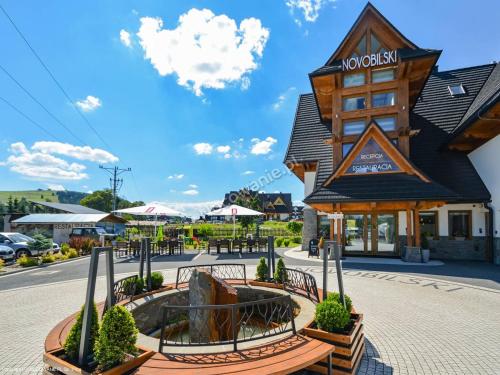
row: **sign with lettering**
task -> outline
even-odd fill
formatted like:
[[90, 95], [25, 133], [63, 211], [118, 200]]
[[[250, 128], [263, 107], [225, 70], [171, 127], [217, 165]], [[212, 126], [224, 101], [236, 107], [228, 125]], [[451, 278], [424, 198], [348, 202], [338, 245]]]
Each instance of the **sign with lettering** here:
[[370, 139], [358, 154], [352, 163], [346, 171], [346, 174], [364, 174], [386, 172], [396, 172], [400, 170], [397, 164], [391, 159], [374, 139]]
[[384, 65], [391, 64], [395, 64], [397, 61], [397, 50], [388, 51], [361, 56], [352, 57], [342, 60], [342, 70], [345, 71]]

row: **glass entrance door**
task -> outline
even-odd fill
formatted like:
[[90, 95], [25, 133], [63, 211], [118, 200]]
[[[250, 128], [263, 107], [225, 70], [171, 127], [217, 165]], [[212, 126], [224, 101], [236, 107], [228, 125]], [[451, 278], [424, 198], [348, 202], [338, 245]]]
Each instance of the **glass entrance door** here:
[[370, 252], [372, 247], [371, 244], [371, 214], [348, 214], [344, 216], [344, 251], [347, 253], [365, 253]]
[[377, 244], [377, 252], [381, 255], [389, 255], [395, 253], [396, 249], [396, 219], [394, 214], [377, 214], [377, 235], [378, 239]]

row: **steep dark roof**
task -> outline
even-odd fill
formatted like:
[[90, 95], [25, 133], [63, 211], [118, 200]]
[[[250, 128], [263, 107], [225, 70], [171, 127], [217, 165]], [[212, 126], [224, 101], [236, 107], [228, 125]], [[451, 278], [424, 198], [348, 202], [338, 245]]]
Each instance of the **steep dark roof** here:
[[416, 176], [410, 175], [403, 173], [391, 173], [387, 174], [366, 175], [352, 176], [343, 176], [335, 180], [326, 187], [321, 187], [304, 199], [305, 203], [323, 202], [327, 201], [332, 202], [355, 201], [355, 202], [370, 201], [415, 200], [454, 200], [458, 198], [456, 194], [437, 183], [426, 183]]
[[58, 211], [62, 211], [63, 213], [82, 214], [100, 214], [104, 213], [104, 212], [84, 206], [76, 204], [70, 204], [53, 202], [35, 201], [31, 201], [39, 205], [47, 207]]
[[[410, 161], [433, 181], [429, 185], [412, 176], [394, 175], [371, 175], [342, 177], [326, 188], [321, 186], [333, 171], [332, 146], [323, 141], [331, 137], [331, 129], [320, 122], [317, 107], [312, 94], [300, 95], [297, 111], [289, 145], [284, 162], [318, 162], [315, 186], [316, 190], [307, 198], [311, 204], [313, 198], [320, 201], [366, 199], [370, 200], [399, 199], [444, 199], [451, 202], [484, 202], [490, 199], [490, 194], [465, 152], [447, 150], [441, 146], [449, 139], [449, 134], [462, 125], [466, 116], [473, 114], [497, 95], [500, 69], [493, 64], [441, 72], [432, 72], [420, 98], [410, 115], [410, 127], [420, 131], [410, 139]], [[462, 84], [466, 91], [465, 95], [452, 97], [447, 86]], [[402, 187], [409, 189], [407, 193], [401, 191]], [[495, 75], [491, 74], [495, 67]]]
[[[264, 211], [266, 213], [291, 213], [293, 208], [292, 202], [291, 193], [259, 193], [259, 197], [263, 205]], [[275, 205], [271, 209], [267, 207], [269, 203], [273, 204], [278, 198], [282, 199], [285, 205]]]
[[453, 135], [458, 135], [470, 125], [482, 112], [486, 112], [489, 108], [497, 103], [500, 99], [500, 63], [497, 63], [488, 78], [479, 92], [458, 125], [453, 131]]
[[[413, 113], [421, 116], [435, 125], [447, 133], [451, 133], [459, 124], [493, 70], [494, 64], [485, 65], [440, 72], [433, 72], [430, 76], [413, 110]], [[460, 84], [464, 86], [466, 94], [452, 97], [447, 87]]]
[[[296, 112], [295, 119], [288, 147], [284, 161], [286, 163], [292, 163], [313, 162], [320, 161], [318, 169], [320, 171], [317, 178], [319, 181], [324, 181], [332, 171], [332, 162], [333, 158], [331, 145], [325, 144], [325, 140], [331, 139], [331, 128], [321, 123], [318, 111], [313, 94], [306, 94], [300, 95]], [[321, 180], [320, 175], [324, 178]]]

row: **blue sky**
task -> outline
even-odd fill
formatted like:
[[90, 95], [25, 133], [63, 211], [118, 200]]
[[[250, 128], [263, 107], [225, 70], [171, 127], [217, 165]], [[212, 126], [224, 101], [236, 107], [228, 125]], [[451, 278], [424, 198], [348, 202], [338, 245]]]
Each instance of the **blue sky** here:
[[[0, 190], [29, 189], [48, 186], [88, 192], [108, 186], [108, 175], [97, 167], [101, 164], [131, 167], [134, 174], [126, 173], [121, 194], [131, 200], [167, 202], [189, 212], [222, 200], [224, 192], [245, 186], [277, 168], [284, 174], [283, 162], [299, 93], [311, 92], [307, 73], [322, 65], [344, 37], [366, 2], [353, 0], [151, 1], [55, 1], [45, 2], [2, 0], [1, 4], [100, 136], [96, 136], [53, 82], [4, 15], [0, 11], [0, 65], [50, 111], [49, 115], [0, 70], [0, 96], [42, 126], [50, 136], [0, 100]], [[495, 1], [390, 1], [372, 2], [402, 33], [419, 46], [444, 50], [439, 62], [441, 70], [484, 64], [500, 58], [499, 2]], [[295, 201], [303, 197], [302, 183], [293, 175], [285, 174], [260, 190], [291, 192]]]

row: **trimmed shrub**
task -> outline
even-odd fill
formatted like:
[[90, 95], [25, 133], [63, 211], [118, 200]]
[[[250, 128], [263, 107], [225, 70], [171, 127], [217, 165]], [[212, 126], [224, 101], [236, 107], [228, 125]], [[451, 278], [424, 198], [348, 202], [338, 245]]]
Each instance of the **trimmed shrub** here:
[[[81, 335], [83, 320], [84, 306], [82, 306], [75, 323], [72, 327], [68, 335], [64, 344], [65, 354], [71, 359], [75, 361], [78, 357]], [[98, 312], [95, 304], [93, 301], [92, 306], [92, 314], [90, 332], [90, 346], [89, 344], [90, 353], [93, 353], [93, 349], [96, 342], [99, 331]]]
[[277, 247], [281, 247], [281, 246], [283, 242], [283, 238], [277, 238], [276, 241], [276, 245]]
[[2, 259], [0, 259], [0, 268], [1, 270], [4, 266], [5, 265], [5, 261]]
[[348, 311], [339, 303], [333, 300], [327, 299], [320, 303], [316, 307], [315, 316], [315, 320], [318, 328], [328, 332], [339, 332], [344, 331], [345, 327], [349, 324], [350, 320], [350, 315]]
[[98, 338], [95, 345], [95, 358], [99, 365], [99, 369], [104, 370], [111, 368], [123, 362], [126, 354], [134, 355], [137, 353], [136, 344], [138, 332], [133, 318], [130, 312], [124, 306], [115, 305], [104, 314]]
[[25, 255], [24, 255], [17, 259], [16, 263], [22, 267], [28, 267], [37, 266], [39, 263], [38, 258], [34, 257], [28, 257]]
[[56, 262], [55, 261], [56, 259], [54, 255], [52, 254], [47, 254], [43, 256], [42, 255], [41, 262], [45, 264], [50, 263]]
[[[340, 294], [337, 292], [332, 292], [328, 294], [327, 300], [329, 300], [337, 302], [342, 305], [340, 298]], [[350, 297], [348, 295], [344, 294], [344, 296], [346, 304], [346, 310], [349, 312], [351, 312], [352, 308], [352, 301]]]
[[70, 247], [68, 243], [62, 243], [61, 246], [61, 254], [66, 255], [70, 249]]
[[53, 255], [55, 260], [67, 260], [68, 258], [68, 256], [64, 254], [60, 253], [58, 253]]
[[[283, 259], [284, 258], [280, 258], [277, 263], [276, 269], [274, 275], [274, 279], [279, 283], [283, 283], [283, 281], [288, 281], [288, 278], [285, 272], [284, 271], [285, 265]], [[283, 277], [282, 277], [284, 274], [284, 280]]]
[[297, 235], [301, 233], [303, 227], [303, 223], [301, 222], [292, 221], [287, 223], [287, 229], [293, 233], [293, 234]]
[[290, 240], [287, 238], [283, 240], [283, 243], [284, 247], [288, 247], [290, 243]]
[[152, 272], [151, 275], [151, 286], [153, 290], [155, 290], [161, 288], [162, 285], [164, 280], [163, 274], [160, 272]]
[[[139, 295], [139, 294], [143, 293], [145, 282], [144, 284], [144, 279], [138, 278], [137, 278], [135, 282], [135, 295]], [[133, 279], [129, 279], [124, 281], [124, 285], [123, 286], [124, 290], [128, 291], [132, 291], [133, 289], [132, 284], [133, 286], [134, 281]]]
[[256, 274], [256, 280], [260, 281], [264, 281], [267, 279], [269, 270], [267, 265], [266, 263], [266, 259], [265, 257], [261, 257], [259, 263], [257, 267]]
[[32, 241], [28, 242], [28, 248], [32, 253], [41, 252], [50, 249], [52, 249], [52, 240], [47, 238], [41, 234], [37, 234], [33, 236], [34, 241]]
[[70, 259], [78, 257], [79, 255], [77, 250], [73, 248], [70, 248], [67, 253], [66, 256]]
[[294, 237], [292, 237], [292, 242], [296, 244], [301, 244], [302, 242], [302, 237], [298, 236]]

